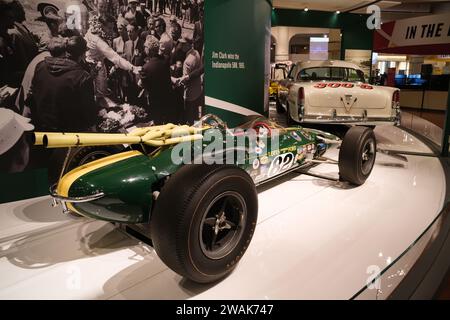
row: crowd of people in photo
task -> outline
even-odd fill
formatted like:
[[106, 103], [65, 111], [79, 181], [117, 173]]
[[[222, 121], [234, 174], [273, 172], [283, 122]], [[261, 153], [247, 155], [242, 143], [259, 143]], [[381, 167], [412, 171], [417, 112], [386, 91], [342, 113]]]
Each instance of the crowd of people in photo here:
[[44, 22], [51, 37], [43, 43], [26, 25], [26, 11], [19, 0], [0, 0], [0, 107], [8, 108], [31, 119], [36, 131], [69, 132], [87, 132], [98, 131], [100, 112], [118, 105], [129, 104], [145, 109], [146, 121], [156, 125], [165, 123], [192, 124], [200, 117], [204, 104], [203, 65], [204, 39], [203, 24], [204, 0], [80, 0], [80, 6], [84, 6], [86, 14], [82, 16], [81, 28], [74, 28], [68, 23], [67, 14], [64, 10], [43, 12], [37, 20]]
[[54, 131], [89, 131], [97, 119], [98, 110], [125, 103], [142, 107], [147, 111], [148, 119], [157, 124], [170, 122], [177, 123], [193, 123], [199, 116], [203, 102], [203, 0], [156, 0], [151, 1], [123, 0], [97, 0], [91, 3], [94, 10], [88, 13], [88, 27], [86, 31], [69, 28], [65, 16], [49, 13], [43, 17], [52, 36], [43, 48], [37, 38], [23, 23], [26, 19], [24, 8], [18, 0], [0, 0], [0, 62], [1, 70], [0, 87], [21, 88], [15, 96], [14, 107], [19, 113], [30, 117], [37, 130]]

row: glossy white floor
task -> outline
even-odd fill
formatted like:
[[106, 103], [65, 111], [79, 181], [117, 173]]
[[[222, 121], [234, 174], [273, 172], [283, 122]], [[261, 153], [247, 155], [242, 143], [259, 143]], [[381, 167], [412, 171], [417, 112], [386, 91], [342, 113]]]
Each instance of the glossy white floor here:
[[[185, 280], [167, 268], [159, 259], [152, 248], [132, 238], [108, 223], [62, 215], [59, 209], [49, 208], [49, 197], [44, 197], [0, 205], [0, 299], [266, 299], [348, 299], [365, 286], [369, 277], [387, 267], [408, 248], [431, 223], [443, 206], [445, 187], [444, 172], [437, 158], [407, 155], [408, 163], [379, 153], [372, 175], [362, 187], [354, 188], [307, 176], [298, 176], [259, 193], [260, 206], [258, 224], [250, 247], [236, 269], [229, 277], [214, 285], [200, 286]], [[430, 153], [428, 148], [411, 135], [392, 127], [377, 127], [376, 132], [380, 147]], [[335, 166], [321, 165], [313, 170], [325, 173], [335, 172]]]

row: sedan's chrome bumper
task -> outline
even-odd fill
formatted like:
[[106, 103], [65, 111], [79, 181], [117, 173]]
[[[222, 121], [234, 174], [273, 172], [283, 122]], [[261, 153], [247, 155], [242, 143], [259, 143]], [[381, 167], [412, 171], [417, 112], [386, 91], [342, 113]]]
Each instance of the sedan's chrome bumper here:
[[63, 208], [63, 213], [66, 213], [70, 211], [67, 207], [66, 202], [72, 203], [82, 203], [94, 201], [104, 197], [106, 195], [102, 192], [99, 192], [94, 194], [82, 197], [68, 197], [59, 195], [56, 190], [57, 188], [57, 184], [53, 184], [49, 189], [50, 195], [53, 199], [52, 204], [53, 208], [61, 204]]
[[326, 117], [324, 116], [316, 117], [310, 116], [312, 117], [303, 117], [300, 123], [314, 123], [337, 124], [341, 124], [364, 125], [397, 125], [397, 119], [387, 118], [372, 118], [340, 117]]
[[401, 113], [399, 108], [395, 108], [395, 114], [387, 117], [378, 117], [368, 116], [366, 110], [360, 115], [337, 115], [336, 109], [333, 109], [331, 115], [317, 115], [305, 114], [305, 109], [300, 109], [298, 115], [300, 122], [305, 123], [317, 123], [338, 124], [361, 125], [399, 125], [401, 118]]

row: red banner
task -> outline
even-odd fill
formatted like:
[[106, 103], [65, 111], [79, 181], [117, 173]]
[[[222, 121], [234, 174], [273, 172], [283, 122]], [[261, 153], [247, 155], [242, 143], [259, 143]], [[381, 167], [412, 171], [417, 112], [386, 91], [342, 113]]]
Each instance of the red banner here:
[[415, 54], [429, 55], [450, 53], [450, 13], [444, 14], [432, 15], [395, 21], [384, 23], [374, 34], [373, 51], [380, 53]]

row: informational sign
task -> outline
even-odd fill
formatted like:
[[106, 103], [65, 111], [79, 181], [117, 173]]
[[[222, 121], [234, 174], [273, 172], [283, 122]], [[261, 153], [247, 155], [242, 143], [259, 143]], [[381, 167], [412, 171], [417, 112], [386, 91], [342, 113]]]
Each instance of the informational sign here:
[[319, 37], [311, 37], [310, 40], [310, 49], [309, 56], [310, 60], [316, 60], [323, 61], [328, 60], [328, 56], [329, 38]]
[[221, 69], [225, 70], [230, 69], [239, 69], [244, 70], [245, 68], [245, 62], [240, 60], [240, 54], [236, 53], [230, 53], [218, 51], [213, 51], [212, 54], [212, 69]]
[[400, 20], [395, 23], [395, 27], [392, 34], [391, 45], [396, 46], [427, 45], [431, 44], [450, 43], [450, 14], [442, 14], [440, 15], [433, 15], [416, 18]]
[[429, 54], [444, 54], [450, 52], [450, 12], [445, 14], [433, 15], [399, 20], [383, 24], [381, 29], [376, 30], [374, 38], [374, 51], [381, 52], [404, 53]]
[[270, 20], [272, 9], [269, 1], [263, 0], [209, 0], [204, 2], [206, 10], [205, 21], [205, 97], [206, 113], [213, 113], [221, 117], [230, 126], [242, 123], [244, 117], [251, 115], [268, 113], [268, 93], [270, 70]]

